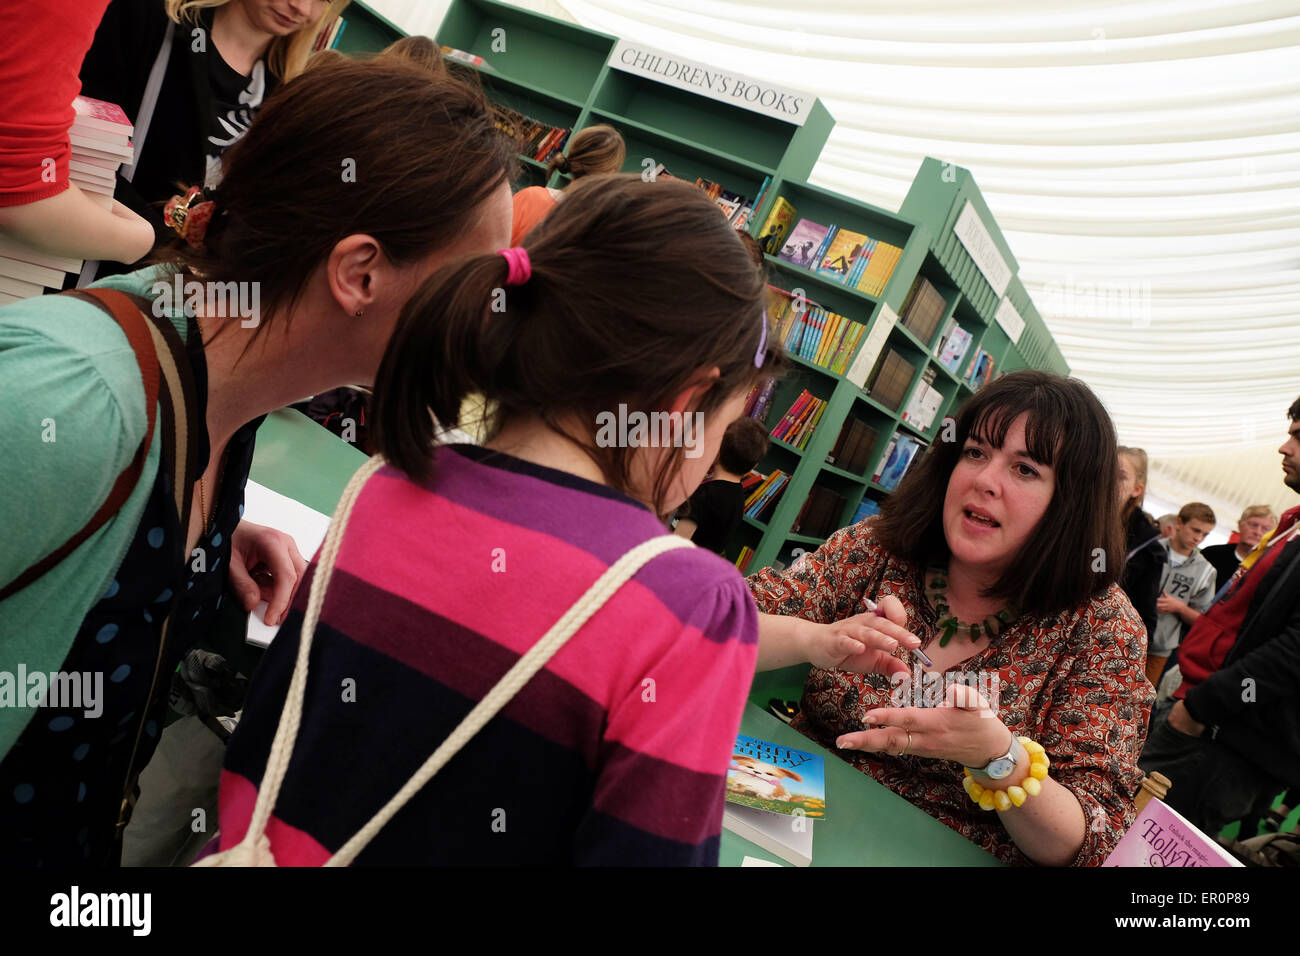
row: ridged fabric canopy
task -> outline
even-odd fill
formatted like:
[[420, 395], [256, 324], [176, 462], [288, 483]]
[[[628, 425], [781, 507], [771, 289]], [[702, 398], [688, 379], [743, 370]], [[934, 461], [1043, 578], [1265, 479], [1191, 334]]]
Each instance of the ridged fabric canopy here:
[[[1110, 409], [1123, 443], [1147, 448], [1153, 463], [1152, 487], [1174, 502], [1195, 495], [1232, 514], [1256, 500], [1286, 508], [1300, 501], [1282, 485], [1275, 449], [1286, 434], [1285, 410], [1300, 394], [1300, 2], [1276, 0], [978, 0], [824, 0], [818, 3], [713, 0], [562, 0], [518, 5], [817, 94], [838, 121], [811, 179], [822, 186], [896, 210], [925, 155], [970, 168], [1021, 265], [1021, 276], [1075, 375], [1090, 383]], [[447, 4], [391, 0], [374, 4], [408, 31], [434, 34]]]

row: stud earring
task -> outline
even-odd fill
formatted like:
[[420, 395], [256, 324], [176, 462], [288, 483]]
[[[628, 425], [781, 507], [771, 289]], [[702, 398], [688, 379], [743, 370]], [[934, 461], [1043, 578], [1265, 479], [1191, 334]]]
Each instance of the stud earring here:
[[354, 314], [356, 318], [361, 318], [363, 315], [363, 310], [357, 310]]

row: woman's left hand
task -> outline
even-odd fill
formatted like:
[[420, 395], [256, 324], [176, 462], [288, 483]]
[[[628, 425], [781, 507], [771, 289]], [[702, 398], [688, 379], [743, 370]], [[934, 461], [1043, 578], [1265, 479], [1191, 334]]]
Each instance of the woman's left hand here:
[[[232, 536], [230, 580], [246, 611], [252, 611], [262, 599], [268, 604], [263, 620], [269, 627], [283, 623], [298, 583], [307, 567], [307, 562], [300, 553], [293, 538], [289, 535], [272, 528], [241, 520]], [[263, 564], [271, 576], [268, 583], [258, 583], [250, 573]]]
[[840, 749], [912, 755], [952, 760], [971, 767], [981, 767], [1007, 750], [1010, 731], [996, 715], [976, 689], [964, 684], [952, 684], [946, 693], [943, 705], [936, 707], [884, 707], [868, 711], [865, 720], [873, 729], [840, 735], [835, 744]]

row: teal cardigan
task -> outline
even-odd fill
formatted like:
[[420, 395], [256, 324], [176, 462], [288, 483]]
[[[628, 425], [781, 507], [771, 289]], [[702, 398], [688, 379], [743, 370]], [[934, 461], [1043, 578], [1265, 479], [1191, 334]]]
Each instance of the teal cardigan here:
[[[119, 326], [104, 311], [70, 296], [46, 295], [0, 307], [0, 588], [7, 584], [86, 525], [138, 449], [146, 430], [144, 390], [134, 354]], [[57, 671], [71, 648], [85, 615], [107, 590], [131, 543], [156, 479], [161, 453], [161, 429], [156, 429], [140, 479], [122, 508], [82, 545], [38, 580], [0, 603], [0, 760], [6, 755], [36, 712], [27, 705], [26, 688], [15, 688], [20, 663], [28, 673]], [[156, 267], [104, 279], [94, 286], [117, 289], [152, 299], [151, 286], [167, 273]], [[167, 313], [183, 340], [189, 326], [182, 311]]]

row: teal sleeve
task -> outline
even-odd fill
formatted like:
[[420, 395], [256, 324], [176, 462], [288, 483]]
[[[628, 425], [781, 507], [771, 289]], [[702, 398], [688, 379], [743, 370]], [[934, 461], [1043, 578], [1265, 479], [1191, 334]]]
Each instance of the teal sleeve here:
[[0, 309], [0, 492], [0, 588], [80, 531], [99, 508], [141, 444], [145, 428], [144, 399], [138, 364], [123, 332], [112, 322], [84, 321], [95, 307], [63, 297], [43, 296]]

